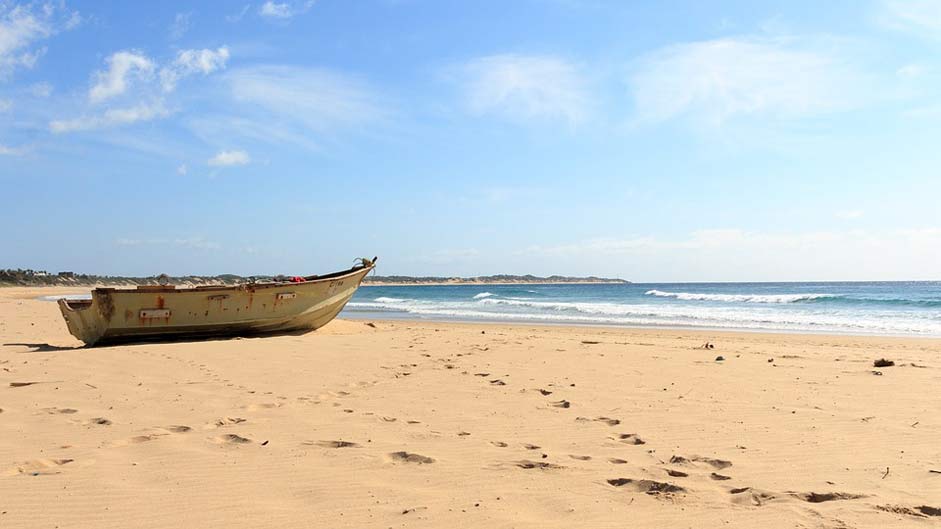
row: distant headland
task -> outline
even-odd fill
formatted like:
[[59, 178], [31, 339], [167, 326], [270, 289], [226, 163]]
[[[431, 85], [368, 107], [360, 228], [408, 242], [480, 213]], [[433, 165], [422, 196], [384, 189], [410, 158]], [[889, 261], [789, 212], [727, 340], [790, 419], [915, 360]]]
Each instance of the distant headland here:
[[[376, 286], [389, 285], [458, 285], [467, 284], [474, 285], [497, 284], [577, 284], [608, 283], [625, 284], [630, 282], [625, 280], [592, 276], [578, 277], [555, 275], [544, 277], [532, 275], [500, 275], [463, 277], [411, 276], [395, 275], [385, 276], [373, 275], [366, 278], [363, 284]], [[0, 269], [0, 286], [93, 286], [98, 285], [121, 286], [151, 285], [158, 283], [158, 276], [137, 277], [127, 276], [107, 276], [69, 272], [50, 273], [42, 270], [20, 269]], [[269, 279], [275, 276], [256, 276], [252, 277], [229, 274], [209, 276], [170, 276], [169, 283], [181, 286], [228, 285], [248, 282], [253, 279]]]
[[625, 280], [592, 276], [584, 277], [578, 277], [555, 275], [544, 277], [529, 275], [511, 275], [502, 274], [496, 275], [469, 277], [402, 276], [398, 275], [386, 276], [370, 276], [365, 279], [363, 285], [457, 285], [468, 284], [475, 285], [498, 284], [575, 284], [608, 283], [626, 284], [631, 282]]

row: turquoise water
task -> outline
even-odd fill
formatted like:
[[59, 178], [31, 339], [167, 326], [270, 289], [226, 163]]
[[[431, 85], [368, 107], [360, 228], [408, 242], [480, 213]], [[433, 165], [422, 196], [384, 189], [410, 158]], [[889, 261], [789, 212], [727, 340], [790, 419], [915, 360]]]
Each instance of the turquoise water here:
[[528, 322], [535, 323], [675, 327], [870, 334], [941, 336], [941, 282], [820, 282], [816, 283], [701, 283], [546, 285], [362, 286], [343, 312], [345, 317], [402, 318], [435, 320]]

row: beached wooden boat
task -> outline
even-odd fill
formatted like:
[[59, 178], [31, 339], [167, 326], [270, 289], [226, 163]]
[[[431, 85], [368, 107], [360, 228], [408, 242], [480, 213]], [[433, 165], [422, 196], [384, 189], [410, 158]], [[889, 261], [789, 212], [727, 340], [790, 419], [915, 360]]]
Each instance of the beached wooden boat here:
[[171, 285], [139, 286], [135, 288], [95, 288], [90, 300], [59, 299], [58, 303], [71, 334], [89, 345], [134, 340], [237, 336], [273, 333], [304, 332], [319, 328], [331, 321], [351, 298], [363, 279], [374, 267], [375, 260], [362, 259], [351, 269], [322, 276], [295, 277], [282, 281], [253, 282], [231, 286], [201, 286], [181, 289]]

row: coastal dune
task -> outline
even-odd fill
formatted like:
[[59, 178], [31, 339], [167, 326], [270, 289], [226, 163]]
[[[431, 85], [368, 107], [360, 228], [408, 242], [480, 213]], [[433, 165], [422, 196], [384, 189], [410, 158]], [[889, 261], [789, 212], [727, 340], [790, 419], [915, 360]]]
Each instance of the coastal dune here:
[[[55, 304], [35, 298], [75, 290], [10, 288], [0, 291], [0, 527], [442, 527], [931, 527], [941, 521], [941, 339], [719, 332], [682, 330], [339, 320], [306, 335], [85, 348], [68, 333]], [[893, 360], [893, 366], [873, 367], [880, 358]]]

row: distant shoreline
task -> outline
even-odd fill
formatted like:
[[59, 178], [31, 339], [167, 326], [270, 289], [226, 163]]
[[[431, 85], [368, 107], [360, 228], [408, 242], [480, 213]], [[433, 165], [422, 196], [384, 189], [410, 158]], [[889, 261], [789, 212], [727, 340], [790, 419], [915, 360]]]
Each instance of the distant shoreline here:
[[465, 285], [488, 286], [515, 285], [555, 285], [578, 284], [630, 284], [630, 282], [614, 280], [604, 281], [577, 280], [565, 281], [508, 281], [504, 282], [498, 281], [478, 281], [462, 280], [457, 281], [400, 282], [388, 281], [364, 281], [361, 286], [363, 287], [380, 286], [453, 286]]

